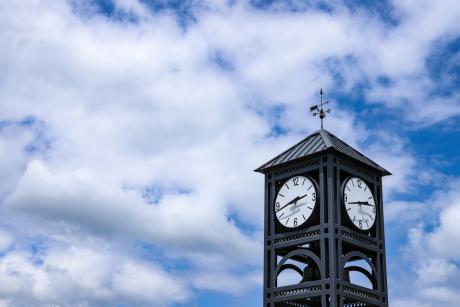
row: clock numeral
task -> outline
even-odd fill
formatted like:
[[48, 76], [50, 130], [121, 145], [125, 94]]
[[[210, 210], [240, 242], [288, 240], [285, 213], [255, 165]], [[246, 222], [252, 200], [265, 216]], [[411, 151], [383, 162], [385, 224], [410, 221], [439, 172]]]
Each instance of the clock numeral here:
[[280, 207], [280, 203], [278, 202], [276, 202], [275, 207], [277, 211], [278, 211]]
[[294, 218], [294, 226], [297, 226], [297, 218]]
[[359, 226], [362, 230], [362, 220], [359, 220]]
[[362, 184], [363, 182], [359, 179], [355, 180], [357, 181], [357, 184], [359, 188], [362, 188]]
[[294, 177], [293, 180], [294, 186], [298, 186], [299, 185], [298, 182], [298, 177]]
[[347, 202], [347, 194], [345, 193], [344, 197], [344, 201]]
[[304, 185], [306, 178], [304, 178], [303, 180], [302, 187]]
[[372, 212], [375, 213], [376, 213], [376, 210], [375, 206], [372, 208]]
[[312, 193], [312, 201], [316, 201], [316, 193]]

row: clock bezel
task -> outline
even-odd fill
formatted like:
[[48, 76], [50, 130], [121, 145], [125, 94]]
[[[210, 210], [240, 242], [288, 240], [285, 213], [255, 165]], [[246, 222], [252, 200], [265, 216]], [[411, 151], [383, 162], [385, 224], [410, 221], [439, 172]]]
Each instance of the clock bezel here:
[[[346, 215], [347, 223], [353, 226], [353, 229], [358, 231], [362, 233], [368, 233], [372, 232], [375, 227], [376, 227], [378, 215], [377, 200], [371, 188], [369, 183], [361, 177], [359, 176], [354, 175], [350, 175], [344, 179], [341, 185], [341, 193], [342, 211], [342, 215]], [[359, 179], [364, 182], [367, 186], [374, 200], [375, 207], [376, 211], [375, 214], [375, 218], [372, 225], [369, 229], [362, 229], [357, 226], [352, 220], [346, 209], [345, 200], [344, 201], [345, 195], [345, 187], [349, 180], [353, 179], [351, 178], [355, 178]]]
[[[300, 229], [309, 225], [315, 220], [315, 217], [318, 210], [320, 196], [318, 192], [319, 190], [319, 186], [314, 178], [308, 175], [304, 174], [298, 174], [291, 176], [284, 180], [280, 181], [276, 191], [275, 196], [273, 199], [273, 212], [274, 218], [276, 225], [281, 226], [283, 230], [290, 230], [292, 231]], [[290, 180], [295, 177], [299, 177], [300, 176], [305, 177], [311, 181], [315, 190], [316, 197], [313, 210], [309, 217], [305, 221], [299, 225], [295, 227], [288, 227], [280, 222], [276, 214], [276, 205], [275, 207], [277, 197], [279, 192], [286, 182]]]

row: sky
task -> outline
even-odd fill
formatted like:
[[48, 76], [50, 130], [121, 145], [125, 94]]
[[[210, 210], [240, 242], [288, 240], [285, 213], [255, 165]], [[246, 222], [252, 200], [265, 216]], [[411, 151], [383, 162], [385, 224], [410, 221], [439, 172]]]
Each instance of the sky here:
[[308, 113], [309, 106], [318, 103], [321, 86], [332, 109], [324, 127], [393, 173], [384, 179], [384, 189], [389, 298], [391, 306], [441, 307], [460, 306], [460, 1], [394, 0], [374, 2], [352, 0], [312, 1], [212, 0], [13, 0], [0, 3], [0, 306], [260, 306], [262, 302], [263, 246], [263, 176], [252, 170], [319, 128], [319, 121]]

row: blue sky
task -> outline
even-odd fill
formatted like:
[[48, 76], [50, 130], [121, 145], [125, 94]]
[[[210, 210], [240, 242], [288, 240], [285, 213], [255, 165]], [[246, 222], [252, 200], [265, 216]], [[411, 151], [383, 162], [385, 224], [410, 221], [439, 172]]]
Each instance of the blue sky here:
[[394, 173], [384, 180], [388, 274], [391, 306], [439, 307], [460, 305], [460, 109], [460, 4], [456, 1], [327, 1], [245, 1], [49, 0], [37, 1], [15, 0], [0, 3], [0, 259], [0, 306], [259, 306], [262, 298], [263, 177], [251, 170], [320, 127], [318, 121], [309, 114], [308, 107], [319, 101], [319, 87], [323, 88], [333, 110], [326, 122], [326, 128]]

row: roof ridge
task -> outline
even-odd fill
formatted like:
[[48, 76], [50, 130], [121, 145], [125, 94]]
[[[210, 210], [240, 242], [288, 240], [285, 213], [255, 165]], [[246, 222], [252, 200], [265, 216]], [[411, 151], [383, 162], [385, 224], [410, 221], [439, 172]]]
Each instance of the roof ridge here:
[[282, 152], [275, 157], [266, 162], [254, 170], [254, 171], [258, 171], [265, 167], [268, 164], [277, 159], [286, 153], [300, 144], [310, 138], [317, 134], [319, 134], [319, 130], [318, 130], [307, 136], [292, 146]]
[[318, 131], [322, 138], [327, 148], [331, 147], [335, 147], [334, 146], [331, 140], [329, 135], [331, 134], [330, 132], [324, 129], [323, 129], [318, 130]]

